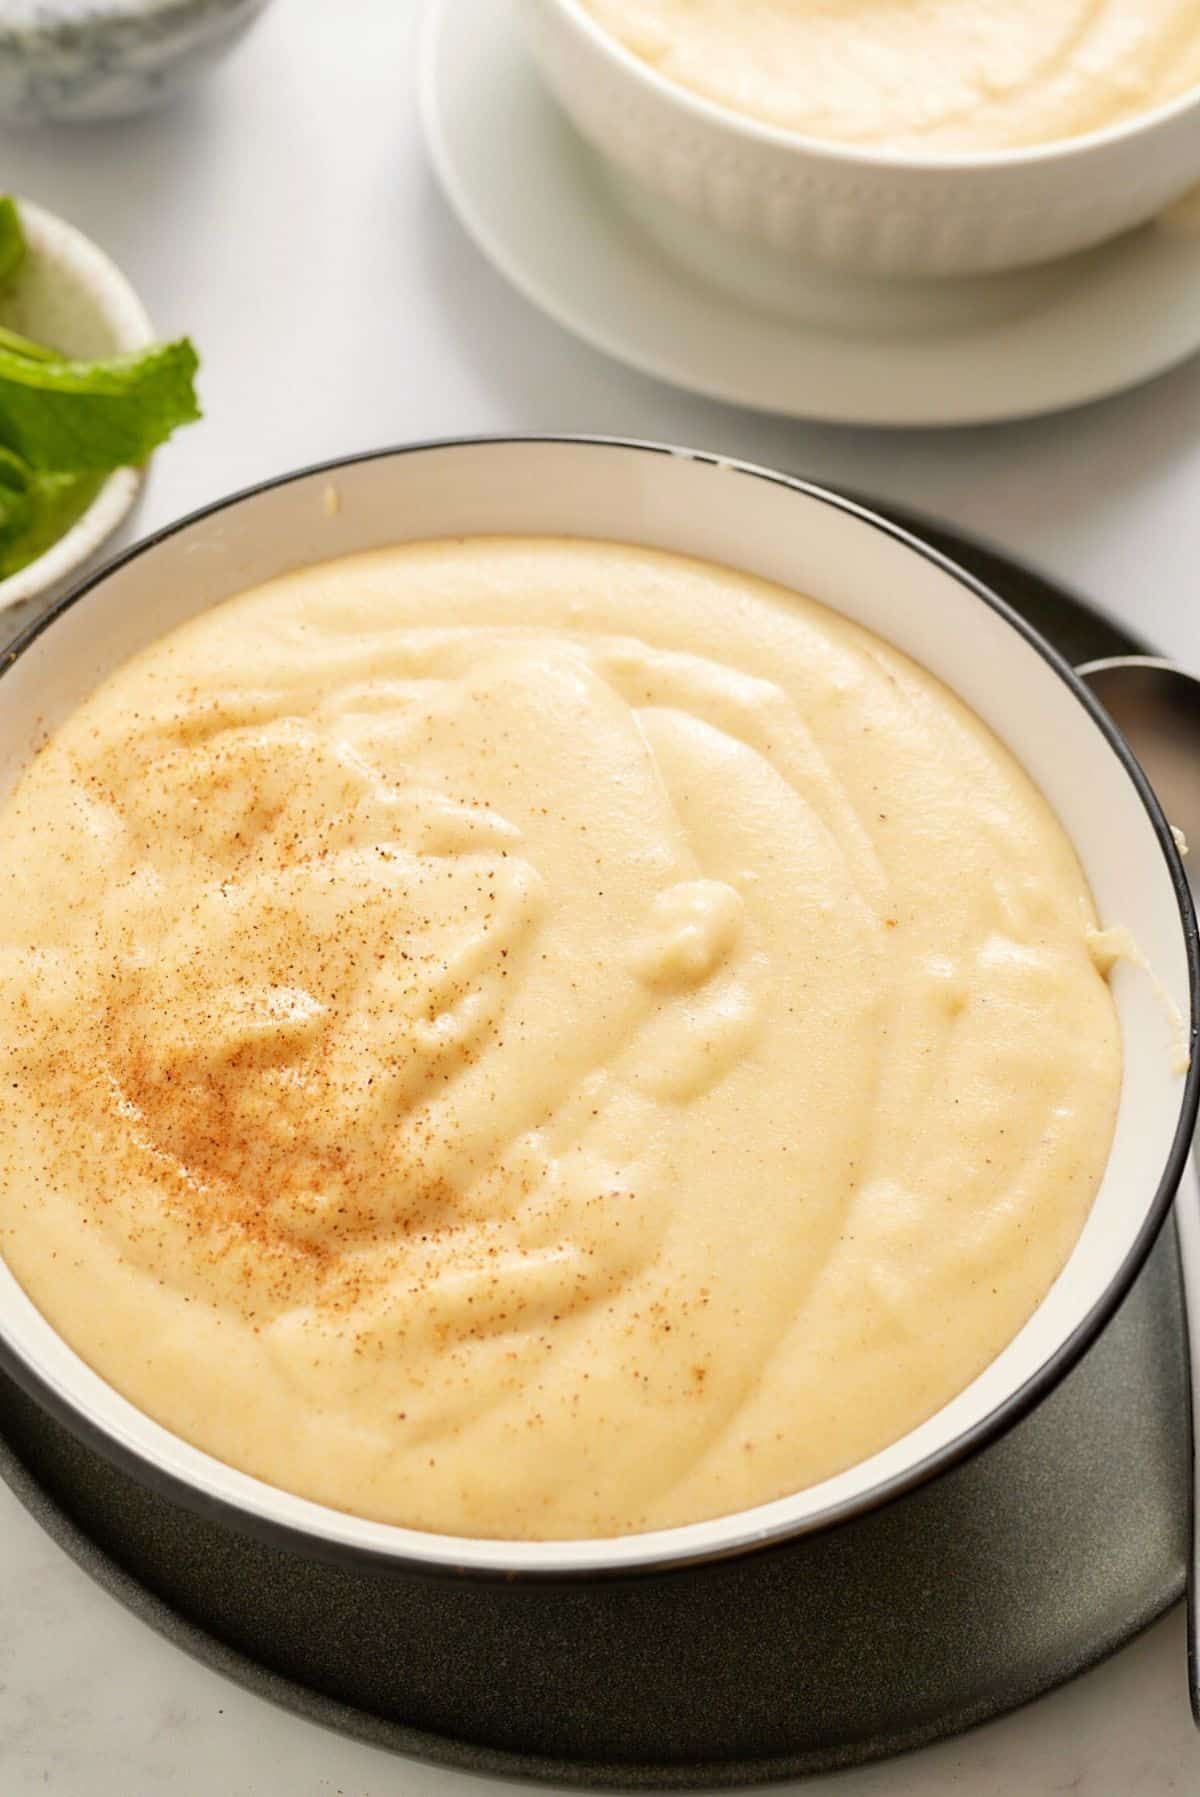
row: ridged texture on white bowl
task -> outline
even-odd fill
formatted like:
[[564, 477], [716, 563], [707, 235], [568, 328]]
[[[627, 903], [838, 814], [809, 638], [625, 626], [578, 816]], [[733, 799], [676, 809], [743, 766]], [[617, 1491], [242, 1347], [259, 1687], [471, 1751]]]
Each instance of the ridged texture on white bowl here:
[[782, 252], [865, 273], [916, 277], [987, 272], [1048, 260], [1086, 248], [1147, 220], [1200, 180], [1200, 92], [1163, 113], [1092, 141], [1068, 141], [1042, 152], [954, 162], [903, 163], [811, 143], [724, 112], [653, 74], [583, 14], [576, 0], [516, 0], [530, 47], [546, 82], [583, 136], [619, 169], [707, 224]]

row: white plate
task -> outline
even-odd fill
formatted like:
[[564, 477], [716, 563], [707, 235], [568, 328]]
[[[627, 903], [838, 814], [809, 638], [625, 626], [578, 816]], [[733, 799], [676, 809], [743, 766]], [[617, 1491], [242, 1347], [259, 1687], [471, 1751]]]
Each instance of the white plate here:
[[[669, 258], [621, 199], [610, 177], [546, 94], [525, 52], [507, 0], [428, 0], [422, 61], [422, 110], [428, 146], [442, 185], [462, 223], [486, 255], [526, 297], [588, 342], [645, 372], [709, 396], [786, 415], [843, 423], [926, 426], [997, 421], [1059, 410], [1118, 391], [1164, 371], [1200, 348], [1200, 225], [1180, 208], [1173, 227], [1153, 226], [1079, 257], [1035, 270], [966, 281], [884, 284], [789, 267], [787, 310], [779, 304], [780, 268], [750, 265], [754, 249], [713, 239], [676, 244], [691, 264]], [[744, 283], [749, 271], [761, 296], [757, 304], [721, 283]]]

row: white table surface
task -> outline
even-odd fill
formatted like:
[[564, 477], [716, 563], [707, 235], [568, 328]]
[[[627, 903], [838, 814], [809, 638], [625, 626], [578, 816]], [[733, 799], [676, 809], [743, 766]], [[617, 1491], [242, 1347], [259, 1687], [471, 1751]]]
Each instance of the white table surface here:
[[[73, 219], [109, 249], [139, 286], [162, 332], [191, 331], [202, 351], [205, 419], [158, 458], [138, 527], [148, 529], [228, 490], [313, 459], [423, 436], [526, 429], [595, 431], [675, 439], [845, 482], [943, 515], [1056, 574], [1200, 669], [1200, 361], [1129, 396], [1046, 422], [968, 432], [907, 435], [818, 428], [760, 417], [689, 397], [619, 368], [547, 323], [493, 274], [447, 214], [423, 158], [414, 97], [413, 0], [279, 0], [250, 41], [201, 91], [163, 116], [106, 127], [0, 135], [0, 182]], [[249, 1696], [166, 1644], [89, 1582], [0, 1486], [0, 1794], [84, 1797], [382, 1797], [399, 1792], [472, 1797], [482, 1786], [336, 1737]], [[1104, 1667], [1009, 1719], [905, 1760], [805, 1785], [805, 1797], [1044, 1797], [1156, 1797], [1200, 1791], [1200, 1745], [1186, 1712], [1183, 1617], [1178, 1611]]]

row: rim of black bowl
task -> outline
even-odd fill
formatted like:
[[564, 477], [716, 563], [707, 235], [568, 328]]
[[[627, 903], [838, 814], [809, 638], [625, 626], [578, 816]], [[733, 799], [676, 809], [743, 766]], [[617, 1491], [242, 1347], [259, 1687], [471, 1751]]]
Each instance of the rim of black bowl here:
[[[366, 1564], [408, 1576], [554, 1583], [662, 1576], [786, 1544], [852, 1521], [948, 1472], [1000, 1438], [1043, 1400], [1096, 1340], [1130, 1289], [1168, 1216], [1191, 1147], [1200, 1095], [1200, 933], [1183, 863], [1173, 833], [1145, 775], [1121, 733], [1070, 663], [1011, 605], [949, 557], [862, 503], [811, 481], [735, 458], [667, 443], [583, 433], [501, 433], [430, 439], [327, 459], [259, 482], [192, 511], [117, 554], [48, 608], [0, 654], [0, 680], [53, 623], [124, 567], [194, 525], [266, 492], [361, 464], [435, 452], [535, 444], [607, 449], [693, 461], [787, 489], [847, 514], [915, 553], [947, 575], [1005, 620], [1047, 663], [1095, 723], [1133, 785], [1151, 822], [1174, 888], [1186, 950], [1190, 1004], [1188, 1039], [1190, 1058], [1170, 1151], [1140, 1228], [1121, 1265], [1087, 1315], [1040, 1366], [981, 1419], [908, 1468], [804, 1518], [746, 1525], [742, 1533], [710, 1546], [652, 1548], [642, 1559], [604, 1560], [613, 1539], [584, 1539], [541, 1544], [573, 1552], [579, 1564], [547, 1566], [503, 1562], [503, 1549], [538, 1545], [471, 1538], [472, 1546], [495, 1546], [495, 1564], [461, 1563], [453, 1558], [454, 1536], [427, 1534], [442, 1547], [441, 1557], [347, 1541], [268, 1516], [199, 1487], [111, 1435], [86, 1409], [48, 1384], [24, 1359], [0, 1326], [0, 1365], [46, 1410], [89, 1446], [166, 1499], [279, 1547], [338, 1564]], [[753, 1516], [752, 1509], [706, 1520], [717, 1526]], [[659, 1544], [684, 1530], [655, 1531]], [[626, 1552], [638, 1536], [617, 1537]]]

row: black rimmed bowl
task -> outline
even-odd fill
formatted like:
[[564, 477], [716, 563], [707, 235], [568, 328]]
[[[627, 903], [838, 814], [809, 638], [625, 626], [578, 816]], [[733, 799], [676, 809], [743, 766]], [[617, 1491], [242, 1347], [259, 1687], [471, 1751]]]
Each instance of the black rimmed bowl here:
[[[198, 1516], [194, 1554], [173, 1550], [177, 1602], [203, 1616], [225, 1540], [255, 1543], [253, 1590], [222, 1594], [244, 1613], [270, 1620], [264, 1641], [278, 1669], [327, 1693], [502, 1756], [529, 1756], [621, 1764], [761, 1759], [790, 1676], [789, 1637], [770, 1623], [773, 1603], [800, 1601], [794, 1581], [821, 1577], [822, 1548], [848, 1521], [901, 1496], [993, 1440], [1051, 1390], [1101, 1330], [1127, 1292], [1169, 1209], [1193, 1127], [1200, 1069], [1180, 1074], [1163, 993], [1127, 966], [1113, 978], [1126, 1061], [1115, 1139], [1101, 1190], [1068, 1265], [1027, 1325], [983, 1374], [925, 1424], [859, 1466], [791, 1498], [697, 1525], [608, 1541], [532, 1543], [460, 1539], [369, 1523], [294, 1497], [222, 1465], [151, 1421], [86, 1368], [0, 1265], [0, 1360], [37, 1403], [122, 1470], [165, 1517]], [[811, 594], [887, 638], [943, 679], [1005, 740], [1047, 796], [1076, 845], [1104, 921], [1128, 927], [1195, 1039], [1196, 931], [1181, 864], [1168, 828], [1122, 740], [1058, 655], [992, 594], [930, 549], [847, 500], [775, 474], [689, 451], [604, 440], [529, 438], [418, 445], [306, 470], [215, 505], [136, 547], [68, 598], [0, 661], [0, 793], [8, 788], [41, 738], [122, 661], [167, 630], [243, 588], [301, 565], [407, 539], [480, 533], [569, 534], [631, 541], [728, 563]], [[734, 1665], [726, 1649], [757, 1609], [764, 1629]], [[226, 1576], [247, 1577], [239, 1556]]]

